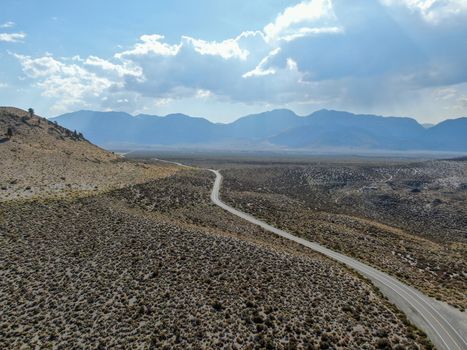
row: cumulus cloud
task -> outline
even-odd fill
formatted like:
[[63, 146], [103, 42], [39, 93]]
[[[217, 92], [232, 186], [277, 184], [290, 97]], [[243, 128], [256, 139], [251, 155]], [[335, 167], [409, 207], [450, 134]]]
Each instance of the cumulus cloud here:
[[118, 83], [88, 71], [75, 63], [71, 64], [67, 64], [58, 60], [51, 56], [45, 56], [37, 58], [32, 58], [26, 55], [14, 54], [21, 64], [24, 72], [27, 76], [38, 80], [37, 85], [42, 91], [42, 96], [53, 98], [57, 100], [53, 108], [53, 112], [66, 112], [70, 107], [82, 106], [86, 106], [91, 100], [99, 97], [102, 93]]
[[15, 26], [15, 23], [11, 21], [7, 21], [9, 22], [6, 22], [0, 25], [0, 28], [11, 28]]
[[[399, 105], [407, 109], [416, 101], [437, 101], [442, 104], [465, 108], [466, 91], [457, 87], [454, 95], [447, 94], [453, 85], [460, 86], [467, 81], [467, 48], [459, 44], [465, 36], [467, 24], [453, 27], [443, 23], [444, 15], [459, 16], [464, 10], [464, 1], [381, 0], [360, 0], [350, 5], [348, 0], [306, 0], [287, 8], [261, 30], [245, 31], [234, 37], [218, 41], [211, 41], [184, 35], [174, 42], [168, 42], [162, 34], [144, 34], [131, 46], [119, 49], [112, 57], [103, 58], [99, 56], [59, 58], [49, 55], [34, 57], [16, 54], [26, 76], [33, 80], [44, 96], [55, 100], [54, 113], [85, 107], [134, 111], [169, 105], [181, 100], [273, 105], [297, 105], [349, 109], [372, 112], [399, 111]], [[392, 12], [393, 7], [405, 11], [402, 16]], [[445, 93], [444, 99], [435, 94]]]
[[243, 78], [246, 78], [262, 76], [274, 74], [277, 73], [275, 69], [271, 67], [267, 68], [266, 67], [271, 58], [275, 56], [279, 53], [281, 49], [279, 48], [275, 48], [277, 49], [272, 50], [267, 56], [262, 59], [259, 63], [253, 70], [249, 71], [242, 75]]
[[445, 106], [453, 114], [457, 114], [466, 110], [467, 106], [467, 83], [463, 83], [447, 87], [441, 87], [430, 90], [430, 94], [429, 98], [433, 101], [441, 104]]
[[140, 38], [141, 42], [136, 44], [132, 49], [118, 53], [114, 56], [117, 58], [121, 58], [139, 56], [145, 56], [151, 54], [162, 56], [176, 56], [181, 48], [181, 44], [175, 45], [170, 45], [163, 42], [164, 36], [157, 34], [153, 34], [149, 35], [142, 35]]
[[461, 16], [467, 16], [467, 0], [381, 0], [384, 5], [391, 6], [397, 5], [406, 7], [412, 11], [417, 12], [428, 22], [436, 24], [451, 18]]
[[330, 0], [306, 0], [286, 9], [271, 23], [262, 30], [241, 32], [238, 36], [220, 41], [210, 41], [183, 35], [179, 42], [169, 43], [162, 34], [150, 34], [142, 35], [137, 43], [130, 47], [114, 54], [113, 58], [107, 59], [92, 55], [84, 59], [77, 56], [66, 59], [59, 59], [49, 55], [35, 58], [16, 54], [26, 75], [30, 78], [36, 80], [36, 86], [43, 89], [43, 95], [57, 100], [54, 110], [64, 109], [91, 103], [98, 103], [108, 108], [117, 108], [124, 104], [131, 105], [138, 101], [151, 101], [157, 105], [169, 103], [178, 99], [193, 98], [227, 100], [247, 103], [298, 100], [304, 99], [307, 94], [303, 92], [304, 74], [299, 71], [297, 62], [291, 57], [282, 62], [272, 62], [272, 58], [281, 51], [280, 42], [292, 42], [300, 38], [338, 33], [342, 30], [338, 25]]
[[266, 40], [271, 42], [279, 40], [283, 40], [290, 41], [300, 37], [316, 34], [325, 33], [336, 33], [340, 32], [344, 29], [337, 25], [337, 19], [334, 13], [332, 0], [309, 0], [301, 2], [296, 5], [289, 7], [276, 17], [275, 21], [265, 26], [264, 31]]
[[115, 74], [119, 77], [129, 76], [133, 76], [142, 79], [144, 79], [142, 68], [135, 65], [130, 61], [125, 60], [120, 64], [116, 64], [104, 59], [94, 56], [90, 56], [84, 61], [84, 65], [91, 67], [98, 68], [102, 72], [109, 72]]
[[63, 64], [50, 56], [46, 56], [34, 59], [29, 56], [22, 55], [18, 54], [13, 54], [20, 62], [23, 68], [23, 70], [29, 77], [34, 78], [38, 78], [53, 75], [60, 71]]
[[[235, 95], [231, 92], [237, 89], [242, 75], [257, 66], [259, 61], [272, 49], [265, 42], [262, 32], [245, 32], [234, 38], [219, 42], [209, 42], [197, 39], [183, 37], [179, 44], [175, 44], [178, 48], [177, 55], [170, 56], [152, 54], [142, 55], [116, 54], [115, 57], [123, 57], [142, 69], [145, 79], [144, 81], [138, 81], [129, 76], [125, 76], [125, 87], [130, 90], [136, 91], [145, 96], [151, 97], [176, 99], [181, 98], [194, 97], [200, 89], [210, 91], [213, 96], [221, 96], [228, 98]], [[174, 45], [161, 41], [160, 44], [173, 46]]]
[[210, 42], [199, 39], [195, 39], [188, 36], [183, 36], [182, 38], [186, 44], [192, 45], [196, 52], [202, 55], [206, 55], [219, 56], [225, 59], [237, 58], [243, 60], [248, 59], [249, 51], [240, 47], [239, 42], [241, 38], [245, 37], [250, 35], [250, 33], [243, 33], [236, 38], [232, 39], [228, 39], [221, 42], [216, 42], [214, 41]]
[[26, 38], [26, 34], [24, 33], [0, 33], [0, 42], [8, 42], [13, 43], [24, 42], [22, 41]]

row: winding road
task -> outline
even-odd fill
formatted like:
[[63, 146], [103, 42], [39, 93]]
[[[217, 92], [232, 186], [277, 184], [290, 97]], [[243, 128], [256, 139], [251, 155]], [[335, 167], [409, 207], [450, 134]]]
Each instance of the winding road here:
[[438, 302], [383, 272], [380, 271], [357, 260], [344, 255], [276, 228], [248, 214], [231, 207], [222, 201], [219, 194], [222, 181], [222, 174], [216, 170], [208, 169], [216, 175], [215, 181], [211, 195], [212, 202], [227, 211], [268, 231], [312, 249], [348, 266], [357, 271], [372, 281], [390, 301], [406, 314], [409, 319], [421, 329], [425, 331], [434, 344], [438, 349], [455, 350], [467, 350], [467, 343], [465, 338], [467, 334], [467, 315], [443, 303]]
[[[309, 248], [348, 266], [372, 281], [389, 300], [399, 308], [412, 322], [426, 333], [436, 348], [447, 350], [467, 350], [467, 315], [448, 305], [438, 301], [403, 283], [397, 279], [357, 260], [329, 249], [321, 245], [293, 235], [270, 225], [246, 213], [236, 209], [223, 202], [220, 198], [220, 190], [222, 182], [222, 175], [218, 170], [204, 169], [213, 172], [216, 176], [211, 195], [212, 202], [223, 209], [241, 218], [261, 227], [265, 230]], [[180, 163], [165, 161], [181, 166], [189, 167]]]

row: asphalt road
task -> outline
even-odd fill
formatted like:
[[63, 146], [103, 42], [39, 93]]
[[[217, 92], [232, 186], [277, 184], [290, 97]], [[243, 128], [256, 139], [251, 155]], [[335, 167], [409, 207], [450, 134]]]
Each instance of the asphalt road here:
[[223, 176], [216, 170], [208, 169], [217, 175], [215, 181], [211, 195], [211, 200], [223, 209], [268, 231], [312, 249], [350, 267], [366, 277], [374, 283], [388, 299], [407, 315], [414, 324], [426, 332], [429, 338], [438, 349], [455, 350], [467, 350], [467, 315], [448, 305], [429, 297], [391, 276], [357, 260], [336, 252], [318, 244], [308, 241], [276, 228], [248, 214], [238, 210], [222, 202], [219, 194]]
[[[218, 170], [206, 169], [212, 172], [217, 176], [211, 193], [212, 202], [225, 210], [270, 232], [309, 248], [348, 266], [372, 281], [388, 299], [400, 309], [414, 324], [425, 332], [437, 349], [450, 350], [467, 350], [467, 316], [465, 312], [461, 312], [445, 303], [438, 301], [403, 283], [397, 279], [383, 272], [352, 258], [329, 249], [319, 244], [306, 240], [274, 227], [248, 214], [229, 206], [220, 199], [220, 190], [222, 182], [222, 175]], [[156, 160], [174, 164], [185, 167], [190, 167], [180, 163], [154, 158]]]

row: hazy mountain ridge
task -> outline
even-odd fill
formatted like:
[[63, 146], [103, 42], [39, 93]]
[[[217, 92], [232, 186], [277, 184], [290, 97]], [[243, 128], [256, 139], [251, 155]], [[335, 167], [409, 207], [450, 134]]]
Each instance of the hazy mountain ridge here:
[[140, 146], [153, 145], [173, 146], [182, 145], [197, 145], [218, 147], [241, 146], [273, 147], [289, 149], [335, 149], [390, 150], [398, 151], [413, 150], [448, 151], [467, 151], [467, 118], [446, 120], [429, 128], [424, 127], [414, 119], [405, 117], [385, 117], [373, 115], [359, 115], [347, 112], [322, 109], [307, 116], [299, 116], [287, 109], [280, 109], [258, 114], [249, 115], [227, 124], [213, 123], [206, 119], [179, 114], [171, 114], [164, 117], [140, 114], [135, 116], [122, 112], [105, 112], [81, 111], [65, 114], [52, 119], [63, 126], [80, 131], [91, 141], [100, 145], [116, 145], [120, 144]]
[[417, 149], [417, 143], [424, 134], [425, 129], [413, 119], [409, 118], [393, 117], [383, 117], [371, 115], [356, 115], [346, 112], [341, 112], [325, 110], [320, 110], [307, 117], [307, 122], [305, 126], [287, 131], [271, 139], [271, 143], [292, 147], [309, 148], [338, 147], [345, 147], [369, 149], [389, 149], [394, 150]]

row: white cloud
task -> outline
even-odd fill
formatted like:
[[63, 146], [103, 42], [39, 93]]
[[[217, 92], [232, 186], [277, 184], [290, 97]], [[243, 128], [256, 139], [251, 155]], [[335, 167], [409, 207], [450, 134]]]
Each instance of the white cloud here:
[[208, 90], [198, 89], [196, 93], [196, 97], [199, 98], [207, 98], [212, 96], [213, 95], [211, 91]]
[[425, 94], [429, 96], [428, 97], [433, 103], [437, 103], [446, 106], [445, 108], [448, 113], [456, 114], [465, 113], [467, 106], [467, 83], [463, 83], [447, 87], [441, 87], [432, 89], [428, 89], [428, 93]]
[[141, 67], [136, 66], [130, 61], [126, 60], [121, 64], [115, 64], [107, 60], [94, 56], [89, 56], [84, 62], [85, 66], [97, 67], [103, 71], [115, 73], [118, 77], [130, 76], [134, 76], [143, 79], [143, 73]]
[[305, 0], [294, 6], [289, 7], [276, 17], [275, 21], [265, 26], [264, 30], [265, 36], [267, 41], [272, 42], [279, 40], [292, 40], [299, 37], [315, 34], [330, 32], [335, 33], [343, 30], [336, 24], [337, 19], [334, 13], [332, 2], [331, 0]]
[[23, 70], [29, 77], [33, 78], [37, 78], [44, 77], [56, 74], [61, 70], [64, 65], [50, 56], [45, 56], [38, 58], [33, 59], [29, 56], [22, 55], [18, 54], [13, 54], [20, 62], [22, 66]]
[[125, 58], [131, 59], [137, 57], [143, 57], [152, 54], [159, 56], [177, 56], [184, 47], [187, 48], [192, 47], [199, 55], [216, 56], [226, 59], [236, 58], [242, 60], [246, 60], [250, 53], [248, 49], [242, 47], [242, 43], [246, 40], [259, 36], [264, 41], [262, 32], [256, 31], [248, 31], [242, 33], [236, 37], [219, 42], [213, 41], [208, 41], [187, 36], [182, 36], [180, 43], [172, 45], [164, 42], [164, 36], [157, 34], [144, 35], [140, 37], [141, 43], [137, 43], [132, 49], [115, 54], [115, 57], [120, 59]]
[[443, 101], [452, 99], [457, 96], [457, 90], [453, 88], [447, 88], [444, 87], [440, 88], [434, 89], [433, 93], [433, 97], [436, 99], [434, 100]]
[[304, 27], [297, 30], [296, 32], [285, 35], [281, 38], [282, 40], [287, 41], [292, 41], [297, 39], [300, 38], [308, 36], [324, 34], [336, 34], [341, 33], [344, 31], [342, 27], [336, 26], [329, 26], [331, 27], [310, 28]]
[[26, 38], [26, 34], [24, 33], [0, 33], [0, 42], [9, 42], [13, 43], [24, 42], [22, 41]]
[[140, 37], [141, 43], [137, 43], [133, 48], [133, 49], [122, 52], [115, 55], [116, 58], [121, 58], [137, 56], [144, 56], [152, 54], [163, 56], [176, 56], [180, 50], [181, 44], [176, 45], [172, 45], [165, 43], [161, 42], [164, 38], [164, 36], [157, 34], [153, 34], [151, 35], [143, 35]]
[[174, 100], [170, 98], [157, 98], [156, 100], [155, 98], [154, 105], [157, 107], [165, 106], [169, 104]]
[[202, 55], [206, 55], [219, 56], [224, 59], [237, 58], [243, 60], [248, 59], [249, 51], [241, 48], [239, 44], [239, 40], [245, 35], [250, 35], [248, 34], [243, 34], [233, 39], [228, 39], [221, 42], [210, 42], [199, 39], [195, 39], [187, 36], [183, 36], [182, 38], [186, 43], [191, 45], [194, 47], [195, 51]]
[[6, 22], [0, 25], [0, 28], [11, 28], [15, 26], [15, 23], [11, 21], [7, 21], [9, 22]]
[[70, 108], [75, 108], [78, 106], [86, 106], [89, 101], [98, 97], [105, 91], [111, 87], [118, 84], [104, 77], [101, 77], [75, 64], [66, 64], [50, 56], [45, 56], [37, 58], [32, 58], [29, 56], [14, 54], [21, 64], [24, 72], [27, 76], [38, 80], [36, 86], [42, 90], [42, 95], [57, 100], [52, 108], [52, 112], [57, 113], [65, 112]]
[[277, 55], [281, 50], [280, 48], [275, 48], [277, 49], [272, 50], [267, 56], [263, 58], [255, 68], [242, 75], [243, 78], [259, 77], [260, 76], [273, 75], [277, 72], [276, 71], [275, 69], [270, 67], [266, 69], [266, 65], [270, 62], [269, 61], [272, 57]]
[[467, 0], [381, 0], [382, 3], [387, 6], [395, 6], [393, 5], [405, 6], [412, 11], [417, 12], [428, 22], [436, 24], [440, 23], [440, 22], [453, 17], [461, 15], [467, 15]]
[[8, 86], [8, 84], [0, 82], [0, 89], [3, 88], [7, 88]]
[[458, 101], [460, 105], [461, 108], [459, 108], [463, 111], [465, 111], [466, 108], [467, 110], [467, 95], [464, 96], [459, 98]]
[[262, 31], [245, 31], [235, 37], [219, 41], [210, 41], [183, 35], [178, 43], [168, 43], [162, 34], [143, 34], [134, 45], [115, 53], [111, 60], [92, 55], [86, 58], [78, 56], [57, 58], [50, 54], [34, 58], [22, 55], [16, 55], [27, 77], [36, 81], [35, 86], [42, 89], [42, 95], [55, 100], [54, 113], [95, 104], [104, 109], [114, 109], [144, 108], [141, 104], [161, 106], [180, 99], [213, 99], [251, 103], [258, 100], [267, 101], [302, 99], [303, 75], [298, 69], [296, 61], [291, 57], [286, 61], [278, 63], [270, 61], [281, 51], [281, 42], [289, 42], [301, 37], [318, 35], [324, 33], [335, 33], [341, 30], [337, 23], [330, 0], [308, 0], [287, 9]]
[[291, 71], [298, 71], [298, 65], [296, 61], [295, 61], [291, 58], [287, 58], [287, 68]]
[[[194, 38], [182, 37], [176, 55], [170, 56], [148, 54], [136, 56], [116, 54], [115, 57], [122, 57], [142, 69], [145, 79], [144, 81], [137, 81], [131, 77], [125, 76], [125, 89], [137, 92], [146, 97], [179, 99], [194, 98], [199, 98], [199, 90], [211, 91], [211, 98], [221, 97], [226, 99], [230, 98], [232, 90], [240, 89], [238, 81], [245, 72], [252, 70], [271, 48], [265, 41], [262, 33], [258, 31], [242, 32], [236, 37], [218, 42], [210, 42]], [[160, 44], [165, 44], [161, 39]]]
[[[374, 112], [382, 113], [389, 110], [375, 110], [381, 106], [394, 108], [394, 114], [401, 111], [395, 108], [406, 108], [417, 99], [417, 92], [428, 85], [446, 88], [433, 95], [426, 92], [420, 94], [424, 101], [435, 101], [440, 105], [457, 105], [467, 110], [465, 89], [455, 95], [449, 88], [453, 81], [465, 81], [467, 74], [464, 63], [467, 52], [462, 45], [462, 30], [454, 32], [461, 41], [439, 40], [450, 36], [451, 27], [426, 25], [418, 17], [422, 16], [430, 23], [448, 14], [461, 14], [465, 1], [381, 0], [387, 5], [399, 5], [394, 11], [373, 0], [362, 1], [363, 6], [352, 6], [348, 0], [305, 0], [280, 12], [273, 22], [265, 26], [263, 31], [246, 31], [237, 36], [218, 41], [212, 41], [186, 36], [174, 43], [169, 43], [159, 34], [142, 35], [133, 45], [124, 49], [116, 46], [114, 57], [101, 58], [94, 55], [84, 58], [77, 56], [56, 58], [49, 53], [37, 58], [15, 54], [21, 64], [25, 76], [35, 82], [32, 86], [41, 88], [43, 95], [54, 101], [53, 114], [85, 107], [108, 110], [152, 111], [156, 108], [176, 108], [180, 103], [204, 105], [240, 103], [244, 105], [286, 105], [300, 104], [309, 108], [320, 107], [360, 109], [375, 107]], [[421, 26], [412, 31], [397, 23], [399, 10], [409, 26]]]

